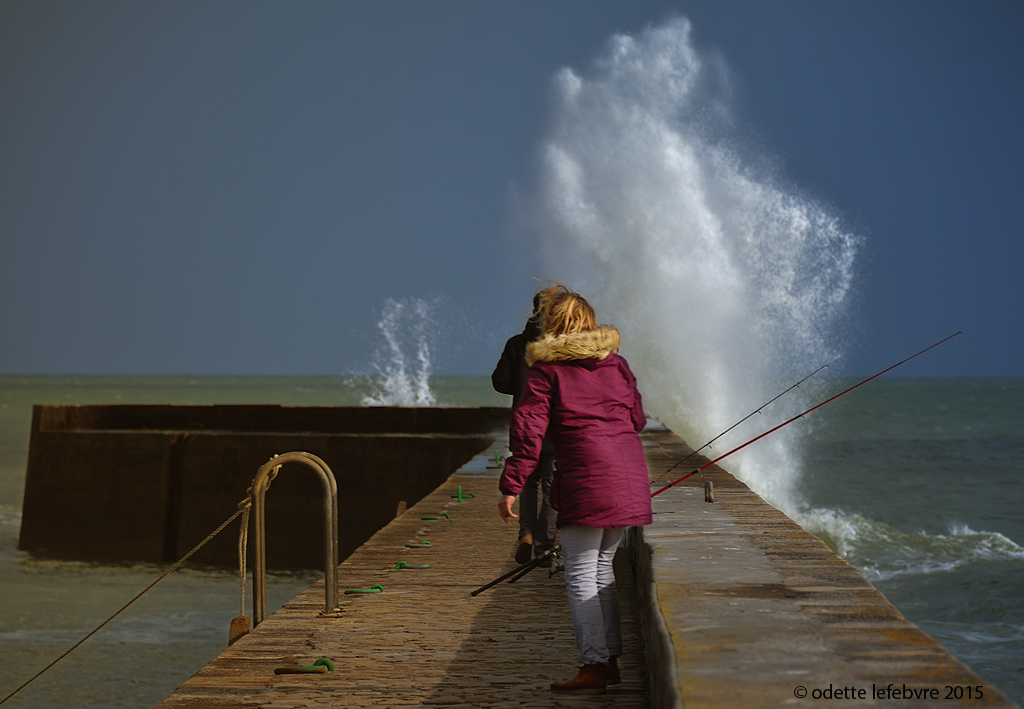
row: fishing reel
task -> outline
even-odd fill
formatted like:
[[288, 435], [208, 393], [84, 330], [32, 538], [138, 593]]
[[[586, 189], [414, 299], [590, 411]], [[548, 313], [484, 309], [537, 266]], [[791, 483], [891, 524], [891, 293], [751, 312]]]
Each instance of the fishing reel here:
[[565, 566], [564, 559], [560, 551], [552, 553], [551, 557], [552, 563], [550, 567], [548, 567], [548, 579], [552, 578], [556, 573], [563, 572]]

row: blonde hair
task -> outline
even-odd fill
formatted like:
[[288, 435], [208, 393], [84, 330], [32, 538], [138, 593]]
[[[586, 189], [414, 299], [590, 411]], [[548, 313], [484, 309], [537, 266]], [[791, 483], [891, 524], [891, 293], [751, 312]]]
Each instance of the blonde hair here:
[[556, 336], [598, 329], [596, 315], [592, 307], [583, 297], [560, 284], [538, 292], [543, 333]]

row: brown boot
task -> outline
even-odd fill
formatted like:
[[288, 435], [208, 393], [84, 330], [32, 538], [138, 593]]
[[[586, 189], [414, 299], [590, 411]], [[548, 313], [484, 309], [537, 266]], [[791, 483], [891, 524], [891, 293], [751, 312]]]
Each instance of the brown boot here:
[[605, 669], [606, 683], [609, 685], [616, 685], [621, 683], [621, 677], [616, 655], [609, 658], [609, 664]]
[[534, 540], [532, 535], [527, 534], [520, 538], [515, 554], [515, 561], [521, 565], [530, 562], [533, 556], [533, 548]]
[[558, 693], [584, 695], [596, 695], [606, 693], [606, 666], [599, 664], [589, 664], [581, 667], [574, 678], [566, 682], [551, 684], [551, 691]]

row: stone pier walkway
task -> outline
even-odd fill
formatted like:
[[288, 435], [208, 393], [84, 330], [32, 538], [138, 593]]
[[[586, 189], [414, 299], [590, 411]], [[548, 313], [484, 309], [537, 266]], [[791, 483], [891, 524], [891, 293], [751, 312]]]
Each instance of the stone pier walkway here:
[[[849, 564], [719, 466], [709, 466], [704, 475], [714, 486], [715, 504], [706, 503], [702, 481], [696, 476], [654, 499], [654, 524], [627, 535], [641, 582], [634, 586], [626, 552], [617, 559], [626, 646], [620, 662], [624, 682], [598, 697], [553, 695], [548, 686], [576, 673], [576, 651], [562, 575], [537, 569], [515, 584], [502, 583], [474, 598], [469, 593], [517, 566], [512, 559], [518, 527], [501, 523], [496, 511], [498, 470], [488, 466], [494, 447], [456, 472], [444, 485], [386, 526], [340, 565], [340, 589], [384, 588], [380, 593], [341, 596], [337, 618], [319, 617], [325, 602], [322, 582], [301, 594], [190, 679], [160, 706], [168, 709], [244, 707], [526, 707], [744, 709], [830, 706], [837, 701], [856, 707], [958, 707], [1014, 709], [1017, 705], [909, 622]], [[666, 429], [650, 428], [642, 436], [652, 478], [663, 485], [666, 471], [692, 451]], [[275, 675], [275, 668], [311, 664], [322, 656], [334, 661], [335, 673], [327, 675]], [[431, 568], [394, 570], [401, 561]], [[412, 549], [405, 544], [427, 540], [431, 546]], [[459, 486], [474, 498], [455, 500]]]
[[[517, 527], [501, 523], [496, 507], [498, 496], [492, 448], [468, 463], [437, 490], [389, 524], [341, 564], [339, 574], [340, 608], [336, 618], [322, 618], [324, 590], [322, 581], [295, 598], [209, 664], [159, 705], [164, 709], [247, 707], [570, 707], [637, 709], [650, 706], [635, 611], [634, 590], [624, 553], [617, 561], [626, 647], [620, 663], [624, 681], [599, 697], [579, 697], [551, 694], [549, 683], [570, 678], [576, 671], [576, 650], [562, 573], [550, 577], [546, 569], [536, 569], [515, 584], [502, 583], [474, 598], [470, 592], [512, 569]], [[311, 664], [323, 656], [335, 663], [333, 675], [275, 675], [275, 668]], [[369, 589], [376, 583], [384, 587], [381, 593], [345, 595], [346, 589]], [[394, 569], [399, 562], [430, 565], [430, 569]], [[475, 496], [459, 502], [455, 497], [459, 488]], [[428, 548], [409, 548], [407, 542], [430, 541]], [[450, 519], [423, 520], [447, 512]]]

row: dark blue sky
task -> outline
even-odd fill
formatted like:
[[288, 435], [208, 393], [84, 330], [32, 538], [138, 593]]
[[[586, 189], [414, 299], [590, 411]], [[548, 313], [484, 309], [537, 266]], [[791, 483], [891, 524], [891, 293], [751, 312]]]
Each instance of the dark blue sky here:
[[518, 329], [537, 276], [548, 277], [511, 227], [510, 194], [531, 189], [550, 111], [550, 79], [563, 66], [585, 69], [615, 33], [632, 33], [680, 14], [692, 20], [695, 46], [722, 55], [732, 71], [738, 131], [750, 156], [771, 155], [788, 182], [838, 211], [864, 240], [850, 348], [850, 372], [871, 374], [960, 329], [966, 334], [915, 362], [900, 374], [1024, 376], [1022, 320], [1024, 251], [1019, 201], [1024, 189], [1024, 6], [1018, 2], [619, 1], [421, 2], [62, 2], [7, 0], [0, 4], [0, 364], [1, 373], [135, 373], [336, 374], [366, 369], [378, 337], [375, 326], [386, 298], [437, 298], [436, 367], [443, 373], [487, 374], [505, 338]]

